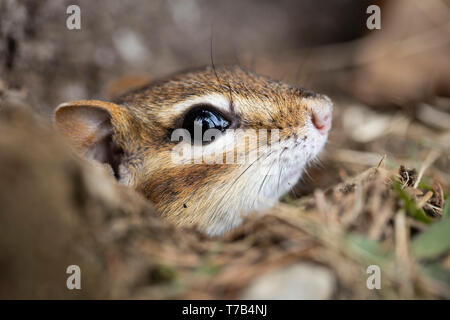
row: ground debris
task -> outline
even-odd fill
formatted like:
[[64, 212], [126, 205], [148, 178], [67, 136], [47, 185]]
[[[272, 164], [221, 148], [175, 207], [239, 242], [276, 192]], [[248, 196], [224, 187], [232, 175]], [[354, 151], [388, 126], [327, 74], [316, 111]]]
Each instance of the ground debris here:
[[417, 174], [417, 170], [413, 168], [414, 169], [408, 169], [404, 167], [406, 166], [401, 165], [399, 170], [399, 174], [401, 178], [401, 183], [406, 186], [408, 186], [410, 187], [414, 185], [416, 181], [418, 176]]
[[[350, 170], [348, 166], [340, 166], [347, 172], [325, 187], [319, 187], [302, 197], [286, 199], [262, 215], [257, 214], [247, 217], [242, 225], [223, 237], [210, 238], [192, 228], [179, 229], [160, 218], [149, 204], [132, 190], [120, 186], [99, 167], [93, 166], [73, 155], [65, 143], [37, 118], [30, 115], [25, 108], [18, 108], [3, 101], [0, 105], [0, 199], [2, 206], [0, 213], [0, 258], [5, 258], [12, 272], [0, 274], [0, 297], [52, 298], [229, 299], [256, 297], [254, 286], [260, 287], [262, 280], [264, 290], [284, 297], [305, 298], [305, 288], [293, 293], [289, 273], [300, 287], [314, 286], [317, 290], [310, 298], [365, 299], [408, 298], [450, 298], [450, 285], [444, 276], [448, 266], [446, 225], [440, 225], [446, 194], [446, 180], [435, 179], [432, 187], [428, 186], [429, 172], [433, 172], [433, 179], [441, 174], [436, 162], [428, 167], [418, 188], [414, 188], [415, 169], [400, 169], [400, 179], [397, 166], [385, 168], [388, 158], [372, 168]], [[60, 288], [66, 274], [59, 271], [74, 260], [82, 262], [86, 282], [81, 296]], [[383, 272], [382, 290], [369, 290], [365, 285], [368, 276], [366, 270], [369, 265], [379, 265]], [[430, 210], [435, 210], [437, 216], [429, 221], [418, 220], [416, 214], [430, 215]], [[434, 254], [433, 262], [421, 257], [428, 249]], [[21, 279], [34, 279], [18, 287], [14, 285]], [[436, 238], [426, 232], [433, 227], [438, 230]], [[406, 278], [399, 277], [399, 270], [409, 270]], [[44, 286], [44, 290], [36, 292], [29, 288]], [[27, 263], [28, 256], [34, 256], [34, 263]], [[274, 277], [281, 281], [266, 281]], [[258, 298], [264, 292], [258, 289]], [[17, 234], [27, 235], [19, 238]]]

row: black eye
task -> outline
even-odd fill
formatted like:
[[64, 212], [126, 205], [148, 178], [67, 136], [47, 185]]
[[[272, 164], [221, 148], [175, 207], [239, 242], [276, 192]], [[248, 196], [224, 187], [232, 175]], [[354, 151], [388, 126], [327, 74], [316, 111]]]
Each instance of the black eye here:
[[[196, 141], [202, 141], [203, 135], [208, 129], [216, 129], [222, 132], [226, 130], [230, 125], [230, 122], [217, 112], [207, 107], [196, 107], [188, 112], [184, 117], [182, 127], [190, 132], [191, 138]], [[198, 135], [201, 133], [201, 136]]]

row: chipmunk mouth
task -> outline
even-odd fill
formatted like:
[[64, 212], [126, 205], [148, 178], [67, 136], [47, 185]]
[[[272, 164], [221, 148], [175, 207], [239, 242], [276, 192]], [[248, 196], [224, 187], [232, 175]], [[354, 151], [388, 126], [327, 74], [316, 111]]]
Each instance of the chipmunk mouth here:
[[320, 134], [324, 135], [328, 134], [328, 133], [331, 128], [332, 118], [332, 114], [333, 106], [331, 101], [327, 96], [322, 96], [318, 102], [314, 101], [310, 107], [312, 115], [311, 116], [312, 123], [317, 130]]

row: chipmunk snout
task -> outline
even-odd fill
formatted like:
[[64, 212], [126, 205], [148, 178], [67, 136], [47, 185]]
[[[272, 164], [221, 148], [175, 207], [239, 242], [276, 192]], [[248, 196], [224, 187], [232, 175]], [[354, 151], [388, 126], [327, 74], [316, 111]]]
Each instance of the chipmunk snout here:
[[312, 111], [312, 122], [316, 129], [323, 135], [327, 134], [331, 128], [332, 118], [332, 108], [333, 110], [332, 104], [329, 98], [326, 97], [318, 103], [313, 106]]

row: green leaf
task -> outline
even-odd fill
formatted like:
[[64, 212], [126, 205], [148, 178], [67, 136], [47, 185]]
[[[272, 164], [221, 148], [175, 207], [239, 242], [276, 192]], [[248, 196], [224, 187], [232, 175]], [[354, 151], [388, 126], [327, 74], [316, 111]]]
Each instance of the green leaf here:
[[414, 200], [410, 198], [406, 192], [402, 189], [402, 185], [397, 181], [393, 180], [392, 182], [394, 189], [397, 193], [400, 198], [404, 201], [404, 207], [407, 212], [411, 216], [415, 219], [425, 223], [429, 223], [433, 221], [430, 217], [428, 217], [422, 209], [418, 207], [417, 206]]
[[430, 265], [421, 265], [422, 269], [427, 275], [436, 280], [443, 282], [447, 284], [450, 284], [450, 271], [442, 266], [438, 264], [432, 264]]
[[450, 219], [442, 219], [442, 220], [432, 225], [427, 229], [416, 237], [413, 241], [411, 246], [412, 252], [416, 257], [420, 259], [427, 258], [432, 258], [437, 257], [449, 251], [450, 251]]
[[424, 189], [430, 191], [434, 191], [432, 186], [422, 181], [420, 183], [419, 181], [418, 188], [420, 189]]
[[450, 217], [450, 199], [447, 199], [447, 200], [444, 205], [442, 213], [442, 217], [443, 219], [448, 218]]
[[379, 243], [368, 238], [362, 235], [353, 233], [347, 235], [346, 239], [350, 250], [355, 254], [361, 257], [378, 263], [382, 263], [386, 261], [390, 256], [389, 252], [385, 250]]

